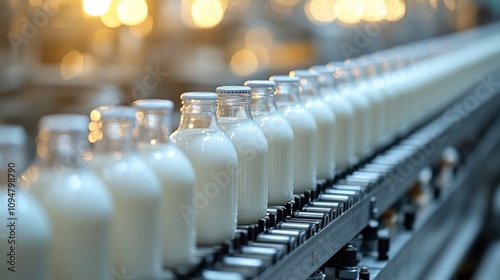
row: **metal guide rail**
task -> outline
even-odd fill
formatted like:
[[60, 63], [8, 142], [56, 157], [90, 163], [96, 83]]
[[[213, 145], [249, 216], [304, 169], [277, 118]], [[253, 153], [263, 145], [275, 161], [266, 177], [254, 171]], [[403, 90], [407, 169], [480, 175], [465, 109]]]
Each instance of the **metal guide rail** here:
[[[177, 269], [173, 274], [178, 278], [215, 279], [304, 279], [311, 275], [366, 227], [375, 207], [379, 209], [377, 217], [392, 205], [406, 193], [422, 169], [437, 161], [444, 149], [466, 139], [475, 132], [480, 131], [482, 126], [498, 112], [500, 107], [500, 87], [492, 82], [488, 84], [481, 82], [432, 121], [368, 160], [360, 163], [333, 181], [326, 181], [318, 184], [318, 189], [295, 196], [293, 200], [282, 207], [270, 207], [265, 218], [260, 220], [258, 224], [239, 227], [233, 240], [229, 240], [223, 244], [208, 248], [198, 248], [197, 254], [199, 261], [194, 267]], [[500, 80], [500, 71], [496, 71], [491, 74], [490, 81]], [[471, 108], [464, 112], [455, 110], [456, 106]], [[474, 106], [462, 106], [474, 102]]]
[[457, 173], [457, 177], [451, 186], [446, 189], [440, 198], [427, 207], [419, 211], [413, 230], [395, 230], [396, 232], [391, 238], [391, 247], [388, 261], [381, 261], [371, 255], [362, 259], [360, 266], [369, 267], [373, 279], [451, 279], [459, 264], [482, 227], [483, 219], [487, 212], [487, 204], [489, 192], [488, 184], [484, 180], [496, 175], [482, 167], [497, 163], [500, 155], [500, 117], [497, 117], [494, 123]]

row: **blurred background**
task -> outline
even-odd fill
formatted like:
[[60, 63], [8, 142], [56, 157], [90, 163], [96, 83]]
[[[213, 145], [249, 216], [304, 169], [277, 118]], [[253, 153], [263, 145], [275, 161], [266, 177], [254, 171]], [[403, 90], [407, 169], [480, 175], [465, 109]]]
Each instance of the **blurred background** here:
[[27, 130], [33, 142], [38, 119], [43, 115], [51, 113], [89, 113], [93, 107], [105, 104], [129, 104], [138, 98], [165, 98], [173, 100], [179, 109], [179, 95], [186, 91], [213, 91], [218, 85], [238, 85], [249, 79], [266, 79], [273, 74], [285, 74], [293, 69], [340, 60], [410, 42], [470, 28], [497, 19], [500, 14], [500, 1], [486, 0], [198, 0], [0, 0], [0, 122], [22, 124]]

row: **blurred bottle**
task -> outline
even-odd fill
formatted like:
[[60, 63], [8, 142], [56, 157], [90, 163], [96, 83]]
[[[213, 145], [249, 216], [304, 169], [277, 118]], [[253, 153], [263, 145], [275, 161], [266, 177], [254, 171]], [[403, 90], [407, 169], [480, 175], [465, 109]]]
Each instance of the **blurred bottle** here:
[[43, 116], [39, 123], [40, 129], [37, 138], [37, 157], [34, 165], [29, 168], [23, 175], [24, 184], [40, 201], [47, 213], [52, 226], [53, 238], [50, 249], [51, 253], [50, 278], [55, 280], [78, 279], [84, 280], [93, 279], [109, 279], [110, 267], [111, 218], [113, 213], [113, 204], [110, 196], [104, 184], [84, 163], [90, 156], [90, 144], [87, 139], [89, 119], [85, 115], [65, 114]]
[[158, 279], [161, 265], [160, 214], [161, 186], [157, 177], [147, 164], [134, 150], [132, 144], [132, 132], [135, 122], [135, 108], [123, 106], [101, 106], [90, 113], [102, 133], [102, 138], [95, 143], [95, 154], [89, 164], [98, 175], [105, 183], [113, 199], [115, 212], [112, 221], [112, 268], [119, 273], [124, 268], [127, 273], [141, 279]]

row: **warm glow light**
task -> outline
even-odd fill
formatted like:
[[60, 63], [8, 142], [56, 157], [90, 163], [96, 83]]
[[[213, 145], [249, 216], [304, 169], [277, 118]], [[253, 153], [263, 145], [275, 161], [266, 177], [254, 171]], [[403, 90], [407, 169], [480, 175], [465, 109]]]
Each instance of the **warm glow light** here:
[[328, 23], [334, 21], [336, 17], [334, 10], [335, 0], [309, 0], [306, 4], [304, 8], [307, 16], [309, 20], [315, 23]]
[[387, 9], [387, 13], [385, 17], [385, 20], [392, 21], [397, 21], [401, 19], [404, 16], [406, 7], [404, 1], [400, 0], [385, 0], [386, 5]]
[[230, 63], [232, 71], [238, 76], [248, 76], [254, 73], [258, 68], [258, 59], [252, 51], [248, 49], [243, 49], [236, 52], [232, 57]]
[[274, 1], [279, 4], [285, 6], [294, 6], [300, 2], [300, 0], [272, 0], [270, 1]]
[[429, 3], [432, 8], [437, 9], [437, 0], [429, 0]]
[[337, 18], [341, 21], [345, 23], [351, 24], [358, 23], [362, 19], [363, 11], [363, 5], [362, 0], [336, 0], [334, 6], [334, 11]]
[[118, 17], [123, 24], [131, 26], [140, 24], [142, 22], [147, 18], [148, 14], [148, 6], [146, 0], [121, 0], [118, 5], [117, 9], [118, 13]]
[[194, 0], [191, 4], [191, 14], [194, 25], [200, 28], [210, 28], [215, 26], [220, 23], [224, 15], [224, 7], [222, 3], [218, 0]]
[[100, 16], [106, 13], [108, 10], [110, 6], [111, 0], [83, 0], [83, 9], [85, 13], [91, 16]]
[[61, 75], [64, 80], [69, 80], [74, 78], [81, 74], [83, 67], [84, 61], [83, 57], [81, 53], [75, 50], [72, 51], [65, 55], [61, 62], [60, 69]]
[[101, 115], [99, 111], [97, 110], [92, 110], [90, 114], [90, 119], [95, 122], [99, 121], [101, 119]]
[[447, 8], [452, 11], [455, 10], [455, 0], [443, 0], [444, 3]]
[[247, 49], [251, 51], [257, 58], [259, 67], [264, 67], [268, 65], [269, 63], [269, 53], [267, 49], [258, 44], [250, 44], [252, 45], [248, 45]]
[[105, 14], [100, 17], [104, 25], [110, 28], [114, 28], [119, 27], [122, 23], [118, 15], [118, 4], [121, 2], [118, 0], [113, 0], [110, 5], [110, 6], [108, 10]]
[[362, 19], [366, 21], [376, 22], [384, 19], [387, 13], [387, 9], [384, 0], [362, 0], [363, 6], [363, 12]]
[[142, 39], [147, 37], [151, 32], [153, 27], [153, 19], [149, 14], [148, 17], [140, 24], [136, 26], [130, 26], [129, 29], [132, 36], [138, 39]]

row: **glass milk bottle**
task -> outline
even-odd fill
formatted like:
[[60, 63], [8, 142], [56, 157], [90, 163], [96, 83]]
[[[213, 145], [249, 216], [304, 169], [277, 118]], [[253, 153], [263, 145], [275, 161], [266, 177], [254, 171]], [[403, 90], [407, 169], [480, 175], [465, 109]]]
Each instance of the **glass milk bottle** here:
[[42, 117], [39, 124], [40, 129], [37, 138], [37, 158], [35, 164], [28, 169], [22, 176], [25, 185], [36, 197], [40, 201], [49, 217], [52, 226], [53, 238], [50, 249], [51, 253], [50, 266], [51, 273], [50, 280], [58, 280], [77, 279], [81, 280], [96, 279], [104, 279], [108, 280], [111, 272], [109, 260], [110, 256], [111, 219], [113, 212], [113, 205], [110, 195], [102, 181], [83, 163], [88, 160], [90, 154], [90, 144], [88, 140], [88, 117], [84, 115], [68, 114], [50, 115]]
[[232, 237], [236, 228], [237, 198], [237, 177], [238, 159], [236, 151], [230, 140], [222, 131], [216, 119], [216, 104], [217, 94], [206, 92], [192, 92], [181, 94], [183, 105], [181, 109], [181, 119], [178, 129], [171, 136], [171, 140], [186, 154], [194, 168], [196, 176], [195, 187], [194, 207], [183, 207], [184, 214], [187, 218], [196, 219], [196, 236], [198, 245], [211, 245], [220, 244]]
[[357, 104], [363, 107], [362, 113], [363, 115], [363, 121], [366, 133], [364, 137], [355, 139], [357, 141], [358, 149], [358, 156], [361, 160], [372, 152], [371, 142], [372, 144], [374, 136], [373, 133], [372, 120], [376, 119], [375, 112], [376, 111], [373, 103], [370, 97], [366, 96], [360, 86], [363, 76], [361, 72], [362, 69], [356, 65], [352, 60], [346, 60], [343, 67], [346, 72], [350, 77], [351, 89], [351, 93], [349, 97]]
[[337, 88], [339, 93], [350, 102], [353, 107], [355, 116], [354, 137], [354, 158], [350, 159], [353, 165], [363, 158], [365, 154], [365, 145], [369, 136], [369, 112], [370, 108], [366, 98], [358, 94], [356, 94], [355, 89], [352, 84], [353, 82], [351, 71], [346, 69], [342, 62], [328, 63], [328, 67], [335, 71], [334, 76], [337, 82]]
[[215, 89], [218, 94], [217, 105], [217, 114], [218, 122], [224, 132], [230, 139], [236, 150], [238, 158], [238, 176], [237, 180], [238, 196], [237, 204], [238, 208], [237, 218], [238, 224], [246, 224], [255, 223], [265, 216], [267, 205], [268, 181], [268, 165], [267, 158], [268, 148], [267, 141], [264, 134], [253, 120], [250, 111], [250, 98], [251, 88], [242, 86], [222, 86]]
[[331, 110], [318, 94], [318, 73], [306, 70], [295, 70], [290, 72], [290, 76], [297, 77], [301, 79], [299, 86], [299, 96], [305, 107], [313, 116], [316, 122], [317, 128], [317, 136], [316, 140], [317, 154], [316, 158], [317, 162], [317, 179], [332, 179], [335, 175], [335, 116]]
[[310, 68], [318, 73], [319, 93], [335, 115], [335, 162], [337, 170], [343, 170], [348, 167], [349, 167], [350, 159], [354, 157], [354, 130], [355, 124], [354, 109], [350, 102], [339, 93], [339, 91], [335, 90], [335, 84], [334, 71], [323, 65], [319, 66], [314, 66]]
[[245, 82], [245, 86], [250, 87], [252, 91], [251, 96], [251, 114], [255, 122], [262, 130], [266, 138], [268, 145], [268, 204], [274, 206], [283, 205], [291, 200], [293, 192], [293, 131], [288, 121], [278, 110], [275, 101], [274, 93], [276, 88], [276, 83], [268, 80], [251, 80]]
[[151, 99], [147, 100], [138, 100], [132, 103], [137, 110], [136, 117], [139, 124], [135, 132], [135, 142], [138, 153], [146, 160], [160, 180], [163, 190], [161, 208], [161, 214], [163, 266], [171, 268], [181, 265], [189, 265], [195, 248], [196, 238], [195, 233], [195, 220], [186, 218], [179, 209], [179, 205], [192, 208], [194, 199], [195, 173], [189, 160], [178, 147], [171, 143], [169, 139], [170, 131], [170, 118], [174, 105], [170, 100], [160, 100]]
[[364, 59], [358, 59], [354, 61], [352, 71], [354, 71], [357, 84], [358, 93], [368, 98], [372, 106], [369, 129], [370, 127], [370, 144], [369, 142], [370, 149], [373, 153], [378, 148], [381, 135], [384, 128], [383, 127], [385, 119], [383, 114], [386, 110], [384, 99], [384, 96], [377, 91], [372, 83], [372, 79], [376, 76], [374, 65]]
[[301, 103], [298, 95], [300, 78], [281, 75], [277, 76], [272, 76], [270, 79], [276, 83], [275, 99], [279, 110], [288, 120], [292, 128], [294, 135], [294, 193], [300, 194], [307, 190], [316, 189], [316, 161], [317, 149], [316, 144], [317, 130], [316, 121], [310, 112], [305, 109]]
[[42, 207], [32, 194], [21, 189], [19, 183], [21, 173], [25, 167], [25, 152], [26, 134], [22, 126], [12, 125], [0, 125], [0, 224], [0, 251], [2, 255], [2, 261], [0, 265], [0, 279], [20, 280], [31, 279], [49, 280], [49, 267], [51, 236], [51, 225]]
[[124, 270], [129, 274], [139, 279], [155, 279], [159, 276], [161, 264], [160, 216], [161, 186], [156, 175], [147, 164], [134, 150], [132, 144], [132, 132], [135, 122], [135, 108], [123, 106], [102, 106], [91, 111], [91, 119], [100, 130], [102, 136], [95, 144], [95, 155], [89, 163], [92, 168], [105, 183], [113, 199], [115, 212], [112, 221], [112, 268], [117, 272]]

